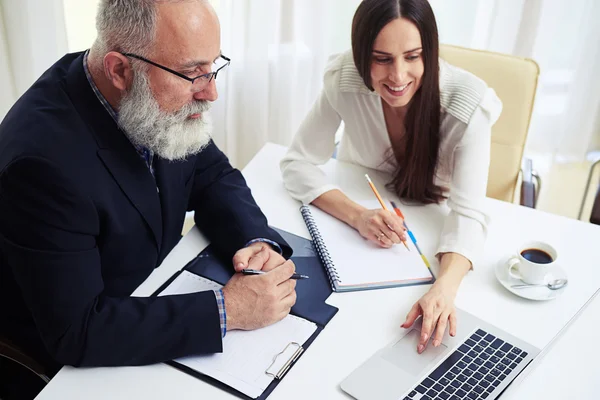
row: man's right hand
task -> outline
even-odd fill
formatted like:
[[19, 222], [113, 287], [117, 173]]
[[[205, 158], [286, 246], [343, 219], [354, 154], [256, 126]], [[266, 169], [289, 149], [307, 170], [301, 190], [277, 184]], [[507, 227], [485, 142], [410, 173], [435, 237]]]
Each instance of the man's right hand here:
[[260, 275], [244, 275], [237, 272], [223, 288], [225, 307], [227, 319], [227, 330], [239, 329], [244, 330], [252, 330], [267, 326], [279, 321], [289, 314], [291, 307], [296, 303], [296, 294], [295, 289], [296, 281], [290, 278], [295, 271], [295, 264], [289, 260], [264, 274]]

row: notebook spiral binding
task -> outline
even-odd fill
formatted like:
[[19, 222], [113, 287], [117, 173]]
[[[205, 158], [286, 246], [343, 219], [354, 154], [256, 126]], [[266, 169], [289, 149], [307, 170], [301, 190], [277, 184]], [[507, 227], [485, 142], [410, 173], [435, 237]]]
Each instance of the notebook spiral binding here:
[[334, 263], [331, 258], [312, 215], [310, 209], [306, 204], [299, 208], [309, 232], [312, 238], [314, 246], [318, 254], [326, 269], [332, 287], [335, 291], [336, 284], [341, 284], [342, 282], [338, 274]]

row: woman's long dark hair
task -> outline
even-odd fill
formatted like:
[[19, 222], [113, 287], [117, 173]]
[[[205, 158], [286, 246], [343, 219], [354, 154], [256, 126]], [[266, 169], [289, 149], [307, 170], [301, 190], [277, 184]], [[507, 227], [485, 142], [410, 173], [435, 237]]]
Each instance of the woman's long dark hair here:
[[354, 62], [366, 86], [373, 91], [371, 79], [371, 67], [373, 46], [377, 36], [386, 24], [400, 17], [406, 18], [416, 25], [420, 33], [422, 44], [422, 53], [424, 68], [421, 86], [409, 104], [405, 120], [405, 136], [399, 141], [392, 141], [393, 156], [398, 166], [393, 179], [388, 185], [402, 198], [425, 203], [437, 203], [444, 199], [444, 189], [434, 183], [439, 154], [440, 134], [440, 115], [441, 111], [439, 83], [439, 46], [437, 26], [433, 12], [427, 0], [363, 0], [354, 16], [352, 26], [352, 46]]

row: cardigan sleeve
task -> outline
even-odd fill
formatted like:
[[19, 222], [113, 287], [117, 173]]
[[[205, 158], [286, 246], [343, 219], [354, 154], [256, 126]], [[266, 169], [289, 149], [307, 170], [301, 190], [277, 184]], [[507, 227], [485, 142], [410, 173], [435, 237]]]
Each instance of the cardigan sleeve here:
[[306, 204], [310, 203], [322, 194], [337, 187], [329, 183], [324, 173], [319, 167], [327, 162], [333, 155], [335, 148], [335, 135], [342, 119], [332, 104], [339, 94], [337, 86], [338, 71], [333, 70], [326, 73], [324, 79], [324, 88], [299, 128], [287, 153], [281, 161], [280, 166], [285, 187], [293, 198]]
[[450, 209], [450, 213], [445, 219], [437, 252], [438, 258], [442, 253], [454, 252], [462, 255], [471, 261], [474, 266], [480, 256], [486, 239], [489, 217], [485, 211], [485, 203], [490, 156], [491, 136], [491, 128], [498, 118], [502, 109], [502, 104], [492, 88], [488, 88], [482, 100], [473, 113], [470, 119], [463, 136], [454, 151], [454, 161], [449, 195], [447, 203]]

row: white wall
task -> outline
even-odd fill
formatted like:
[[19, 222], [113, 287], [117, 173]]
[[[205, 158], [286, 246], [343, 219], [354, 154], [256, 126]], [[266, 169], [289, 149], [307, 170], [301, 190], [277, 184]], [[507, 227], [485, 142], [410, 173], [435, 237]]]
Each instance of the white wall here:
[[90, 47], [96, 37], [95, 20], [97, 8], [99, 0], [62, 0], [64, 4], [64, 16], [66, 28], [68, 45], [69, 52], [81, 51]]
[[[68, 47], [69, 52], [81, 51], [90, 48], [96, 37], [95, 19], [99, 0], [58, 0], [63, 2], [64, 6], [64, 17], [66, 28]], [[210, 0], [214, 7], [218, 10], [219, 0]]]
[[471, 47], [473, 32], [475, 29], [475, 18], [482, 1], [478, 0], [430, 0], [436, 19], [441, 44], [442, 43]]
[[17, 98], [23, 93], [54, 63], [66, 53], [67, 49], [62, 0], [0, 0], [0, 85], [0, 121]]
[[19, 95], [29, 88], [33, 82], [61, 56], [66, 53], [66, 38], [63, 20], [62, 0], [10, 0], [2, 3], [7, 40], [9, 44], [8, 49], [9, 59], [12, 66], [15, 87]]
[[2, 9], [0, 6], [0, 121], [16, 99], [16, 92], [12, 70], [8, 58], [8, 49], [3, 17]]

